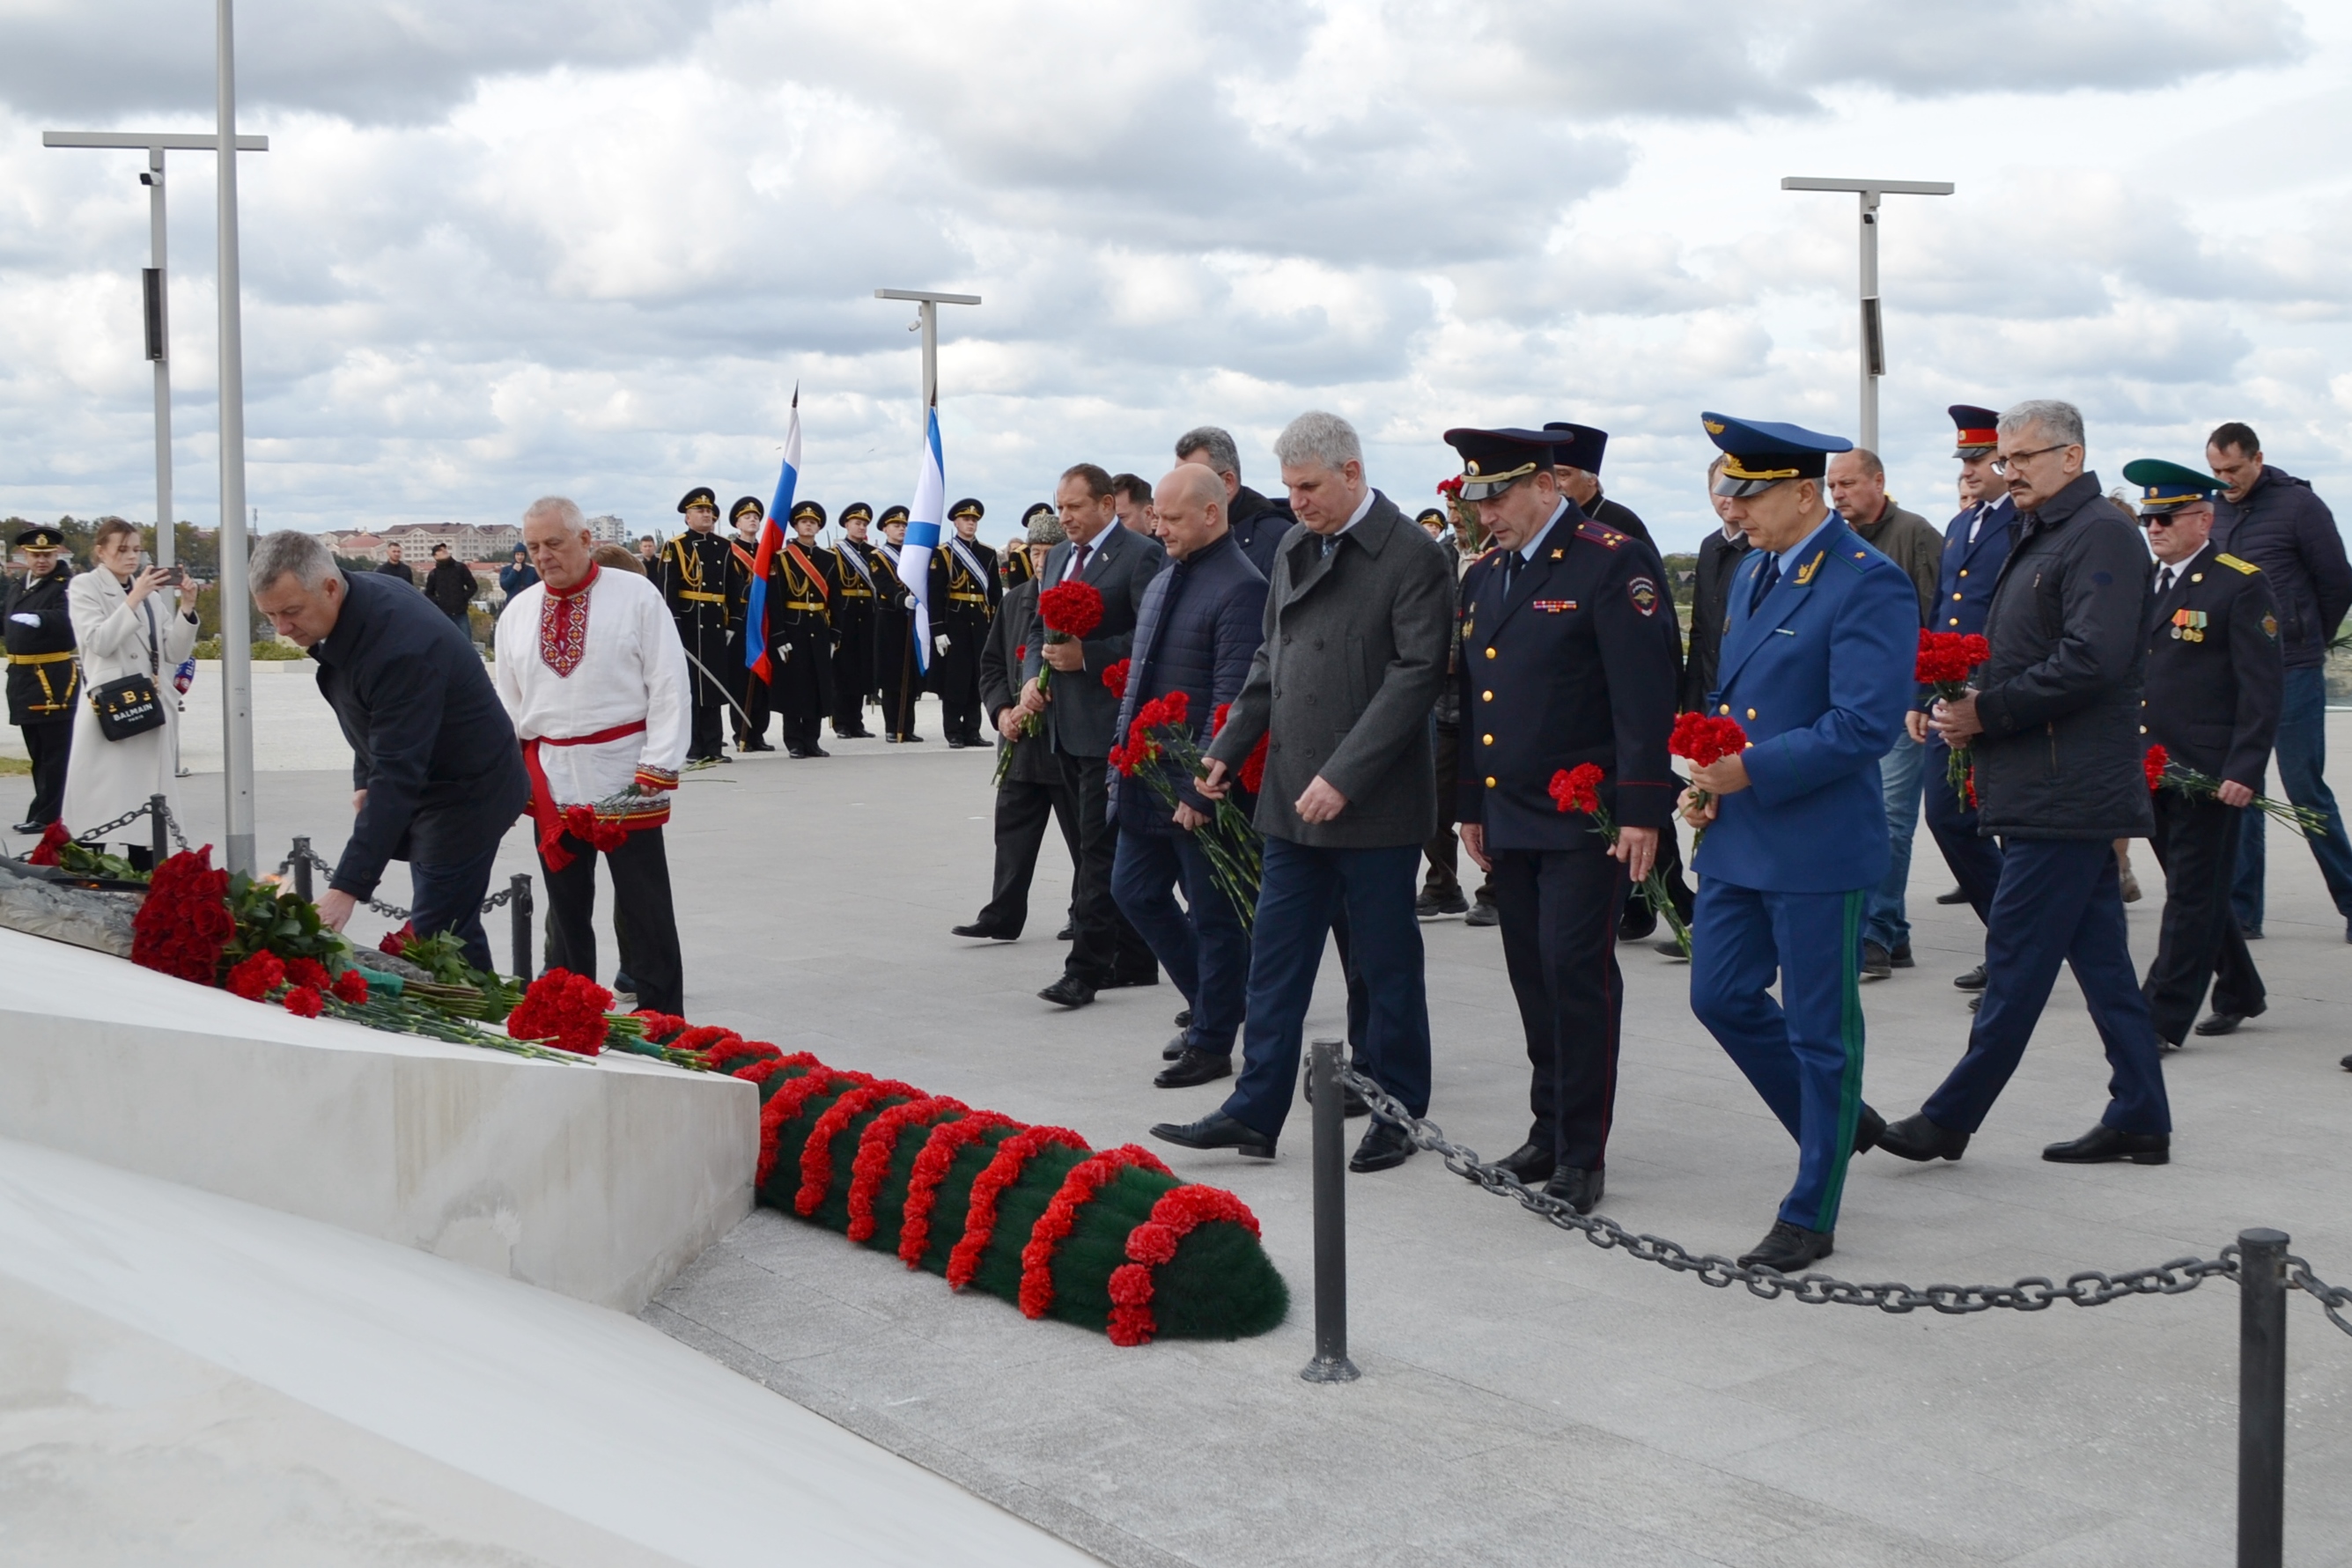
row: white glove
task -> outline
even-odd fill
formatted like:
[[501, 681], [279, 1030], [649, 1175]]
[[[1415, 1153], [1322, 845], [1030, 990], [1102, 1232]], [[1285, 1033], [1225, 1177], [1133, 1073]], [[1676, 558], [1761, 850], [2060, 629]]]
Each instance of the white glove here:
[[950, 644], [950, 637], [945, 633], [940, 633], [935, 636], [935, 645], [936, 653], [943, 657], [948, 651]]

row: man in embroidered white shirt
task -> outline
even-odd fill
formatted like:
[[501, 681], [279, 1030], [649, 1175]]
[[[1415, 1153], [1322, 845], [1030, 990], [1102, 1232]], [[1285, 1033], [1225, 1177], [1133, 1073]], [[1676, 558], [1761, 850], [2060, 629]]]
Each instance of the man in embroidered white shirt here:
[[496, 685], [514, 722], [532, 785], [531, 816], [548, 892], [547, 963], [588, 976], [597, 972], [593, 923], [596, 854], [603, 852], [613, 876], [620, 965], [640, 1006], [669, 1013], [683, 1012], [682, 962], [662, 832], [688, 746], [688, 676], [684, 653], [661, 592], [643, 576], [598, 569], [581, 508], [563, 497], [543, 497], [525, 511], [521, 537], [541, 580], [519, 594], [496, 628]]

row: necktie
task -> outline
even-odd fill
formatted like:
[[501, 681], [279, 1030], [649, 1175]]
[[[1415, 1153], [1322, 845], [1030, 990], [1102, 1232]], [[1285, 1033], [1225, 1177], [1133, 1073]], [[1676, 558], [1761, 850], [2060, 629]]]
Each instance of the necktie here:
[[1503, 557], [1503, 591], [1506, 601], [1509, 597], [1515, 585], [1517, 571], [1523, 563], [1523, 558], [1518, 550], [1509, 550]]
[[1752, 616], [1780, 578], [1780, 556], [1769, 553], [1758, 573], [1751, 593], [1749, 611]]
[[2175, 571], [2173, 567], [2168, 565], [2162, 568], [2157, 596], [2160, 599], [2168, 595], [2172, 590], [2175, 580]]
[[1065, 581], [1081, 579], [1090, 549], [1089, 543], [1080, 543], [1076, 547], [1071, 565], [1066, 575]]

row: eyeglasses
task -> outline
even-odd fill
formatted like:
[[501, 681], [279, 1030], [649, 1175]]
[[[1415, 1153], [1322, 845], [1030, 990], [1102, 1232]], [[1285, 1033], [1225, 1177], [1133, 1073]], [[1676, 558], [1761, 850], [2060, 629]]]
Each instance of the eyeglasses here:
[[1990, 465], [1994, 473], [2005, 476], [2029, 459], [2063, 449], [2068, 444], [2060, 444], [2043, 448], [1996, 457]]

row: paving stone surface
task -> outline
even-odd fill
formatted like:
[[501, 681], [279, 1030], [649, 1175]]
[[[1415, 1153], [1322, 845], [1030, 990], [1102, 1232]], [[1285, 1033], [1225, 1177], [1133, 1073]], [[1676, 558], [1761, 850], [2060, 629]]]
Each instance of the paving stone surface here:
[[[1312, 1350], [1310, 1184], [1303, 1113], [1271, 1166], [1170, 1150], [1179, 1175], [1231, 1187], [1258, 1214], [1295, 1296], [1291, 1318], [1265, 1337], [1235, 1344], [1172, 1343], [1124, 1351], [1084, 1332], [1024, 1318], [840, 1238], [761, 1211], [681, 1277], [647, 1316], [691, 1345], [1119, 1563], [2212, 1564], [2233, 1551], [2238, 1293], [2229, 1283], [2090, 1310], [1899, 1316], [1763, 1301], [1601, 1251], [1448, 1175], [1429, 1158], [1349, 1184], [1351, 1346], [1363, 1377], [1335, 1388], [1299, 1380]], [[1032, 994], [1058, 974], [1068, 866], [1048, 842], [1028, 933], [1016, 944], [976, 946], [949, 936], [987, 895], [991, 841], [987, 753], [830, 742], [833, 758], [761, 757], [691, 776], [669, 839], [688, 955], [688, 1012], [1026, 1119], [1080, 1129], [1098, 1147], [1217, 1103], [1220, 1088], [1162, 1092], [1150, 1085], [1179, 998], [1169, 986], [1107, 993], [1096, 1006], [1062, 1013]], [[2246, 1226], [2274, 1225], [2339, 1283], [2352, 1282], [2352, 980], [2343, 924], [2298, 845], [2273, 835], [2269, 936], [2256, 946], [2271, 1010], [2234, 1037], [2204, 1041], [2167, 1061], [2178, 1130], [2169, 1166], [2054, 1167], [2037, 1159], [2042, 1143], [2081, 1133], [2104, 1104], [2105, 1071], [2095, 1031], [2064, 976], [2022, 1069], [1965, 1159], [1932, 1166], [1861, 1159], [1849, 1181], [1833, 1269], [1860, 1281], [2001, 1281], [2211, 1254]], [[1696, 1249], [1737, 1252], [1768, 1227], [1794, 1166], [1787, 1137], [1687, 1010], [1686, 969], [1624, 947], [1627, 1032], [1606, 1212]], [[1454, 919], [1423, 926], [1436, 1046], [1434, 1117], [1453, 1135], [1492, 1154], [1526, 1129], [1524, 1053], [1496, 935]], [[1867, 1092], [1891, 1116], [1913, 1110], [1962, 1048], [1970, 1014], [1948, 982], [1980, 955], [1966, 909], [1931, 900], [1950, 880], [1923, 833], [1913, 862], [1916, 968], [1866, 987]], [[2352, 1564], [2352, 1348], [2306, 1299], [2291, 1298], [2287, 1554], [2291, 1563]], [[264, 775], [259, 841], [270, 856], [296, 831], [331, 855], [348, 821], [348, 780], [329, 751]], [[2143, 843], [2135, 948], [2153, 953], [2162, 879]], [[191, 826], [210, 837], [219, 822], [218, 779], [186, 781]], [[1341, 1025], [1337, 965], [1327, 963], [1309, 1032]], [[300, 737], [272, 743], [284, 767], [311, 756]], [[499, 871], [530, 869], [520, 832]], [[290, 699], [272, 722], [314, 725]]]

